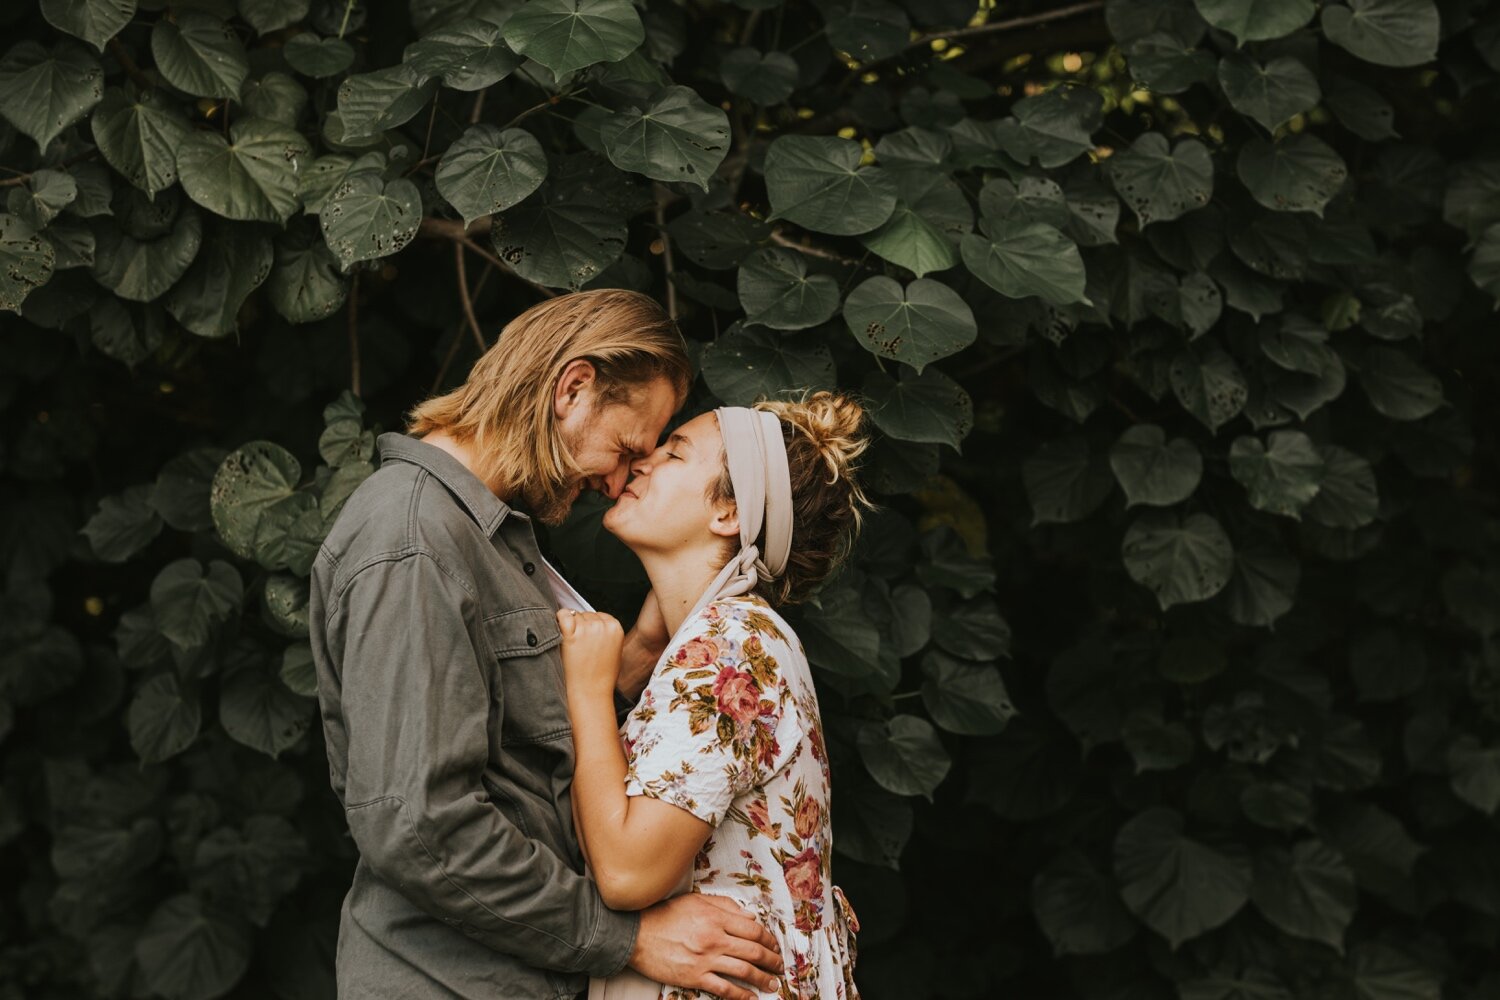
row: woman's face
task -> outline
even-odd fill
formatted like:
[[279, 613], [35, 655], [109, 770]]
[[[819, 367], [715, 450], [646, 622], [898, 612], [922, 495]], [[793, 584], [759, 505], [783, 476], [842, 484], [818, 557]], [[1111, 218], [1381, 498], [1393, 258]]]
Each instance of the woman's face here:
[[738, 532], [732, 503], [716, 508], [708, 500], [709, 487], [723, 471], [723, 440], [715, 415], [707, 411], [678, 427], [661, 446], [631, 466], [631, 475], [614, 506], [604, 516], [603, 525], [635, 551], [675, 552], [700, 546], [718, 544], [718, 540]]

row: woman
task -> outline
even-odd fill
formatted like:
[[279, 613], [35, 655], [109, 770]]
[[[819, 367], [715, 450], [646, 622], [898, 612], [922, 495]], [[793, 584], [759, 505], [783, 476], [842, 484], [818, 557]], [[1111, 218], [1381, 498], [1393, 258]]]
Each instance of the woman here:
[[[854, 461], [866, 446], [857, 402], [822, 391], [798, 402], [761, 402], [754, 408], [722, 408], [686, 422], [642, 462], [603, 523], [642, 559], [671, 639], [623, 731], [616, 731], [613, 697], [623, 631], [613, 617], [587, 612], [559, 611], [568, 699], [577, 756], [572, 794], [580, 838], [606, 904], [618, 909], [640, 909], [684, 889], [733, 897], [766, 925], [780, 943], [786, 970], [775, 997], [854, 1000], [854, 915], [830, 878], [829, 772], [813, 683], [801, 644], [773, 607], [799, 600], [827, 576], [848, 552], [867, 502], [853, 477]], [[591, 984], [590, 998], [687, 997], [701, 994], [660, 987], [628, 974]], [[724, 973], [740, 986], [748, 965]]]

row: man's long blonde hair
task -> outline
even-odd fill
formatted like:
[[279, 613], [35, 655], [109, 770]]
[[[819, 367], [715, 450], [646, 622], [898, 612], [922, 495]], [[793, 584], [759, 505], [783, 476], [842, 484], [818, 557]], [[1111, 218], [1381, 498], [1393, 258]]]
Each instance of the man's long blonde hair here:
[[440, 430], [473, 450], [474, 474], [496, 493], [523, 498], [540, 518], [568, 507], [570, 488], [582, 475], [556, 428], [553, 404], [554, 390], [566, 366], [575, 359], [586, 359], [596, 367], [597, 407], [629, 402], [635, 390], [663, 377], [673, 385], [678, 406], [685, 399], [693, 375], [678, 326], [652, 297], [623, 289], [599, 289], [566, 294], [537, 303], [512, 319], [458, 388], [417, 405], [408, 416], [407, 433], [418, 437]]

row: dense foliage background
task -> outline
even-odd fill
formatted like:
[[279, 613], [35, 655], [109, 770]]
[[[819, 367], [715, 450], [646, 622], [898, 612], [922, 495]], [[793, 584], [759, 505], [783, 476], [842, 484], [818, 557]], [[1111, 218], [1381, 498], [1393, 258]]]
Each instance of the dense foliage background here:
[[[426, 393], [454, 383], [512, 314], [559, 289], [619, 284], [658, 294], [682, 321], [702, 369], [690, 410], [798, 385], [843, 385], [867, 396], [880, 437], [866, 473], [882, 504], [851, 568], [798, 618], [819, 675], [836, 776], [837, 873], [863, 919], [859, 980], [869, 998], [1076, 997], [1097, 1000], [1500, 998], [1500, 668], [1495, 456], [1495, 294], [1500, 293], [1500, 7], [1473, 0], [1114, 0], [1056, 5], [960, 0], [429, 0], [365, 5], [341, 0], [20, 0], [0, 7], [0, 331], [0, 997], [324, 997], [353, 849], [327, 783], [305, 636], [307, 564], [343, 499], [371, 470], [373, 438]], [[641, 580], [586, 502], [549, 544], [587, 591], [628, 614]]]

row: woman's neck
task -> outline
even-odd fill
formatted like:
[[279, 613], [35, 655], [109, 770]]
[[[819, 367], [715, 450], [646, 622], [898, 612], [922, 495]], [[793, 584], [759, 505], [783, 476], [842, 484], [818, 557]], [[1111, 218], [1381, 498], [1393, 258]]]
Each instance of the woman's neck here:
[[660, 553], [638, 553], [657, 597], [669, 637], [674, 635], [722, 568], [722, 564], [715, 566], [716, 551], [694, 550], [686, 552]]

